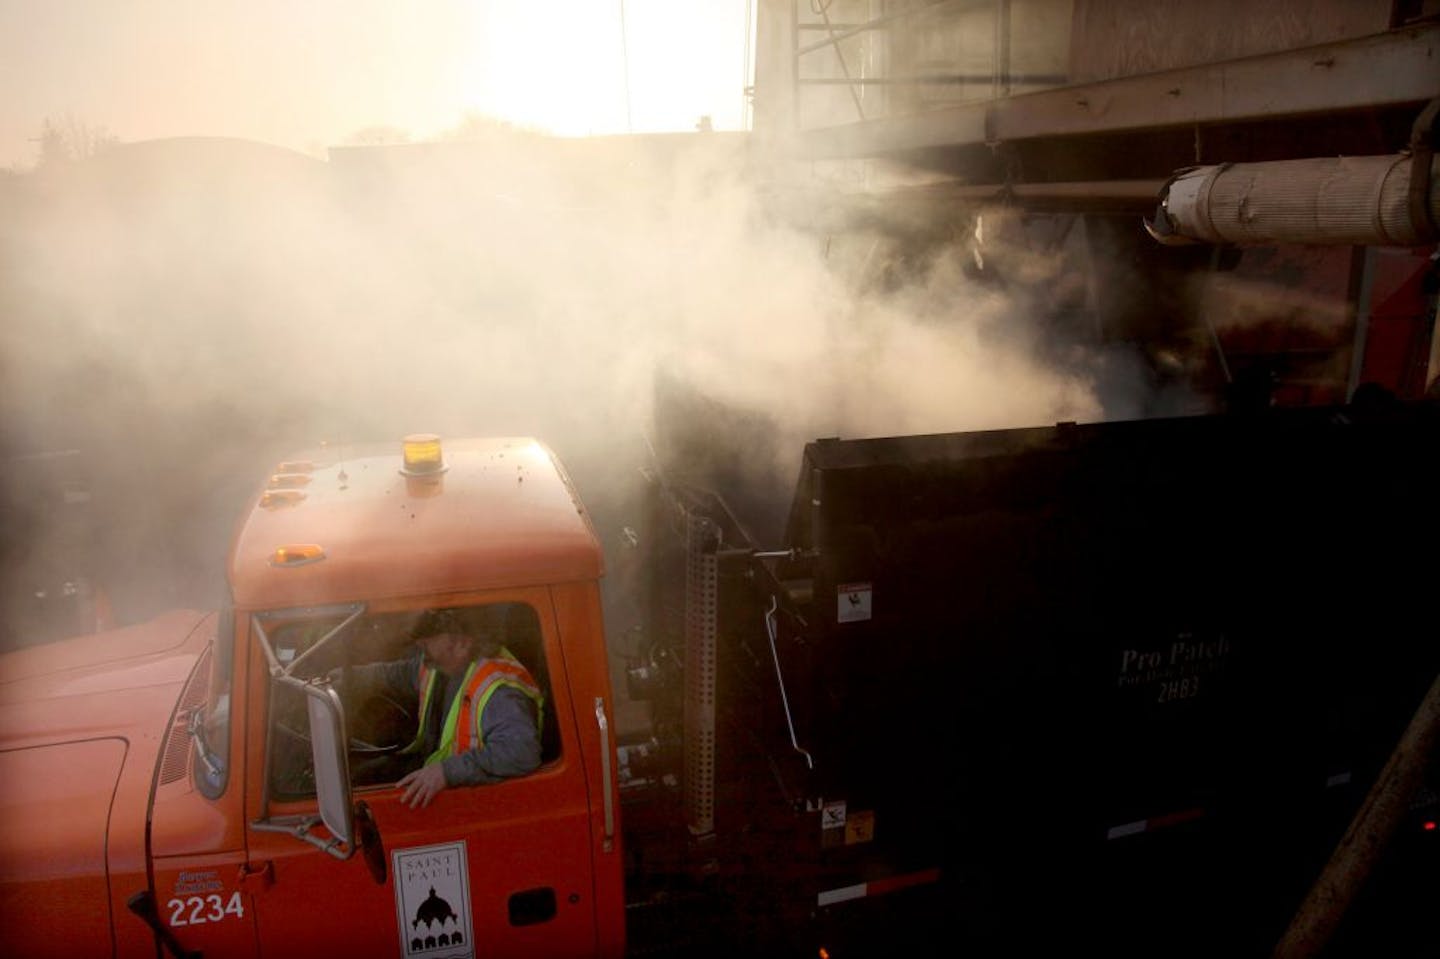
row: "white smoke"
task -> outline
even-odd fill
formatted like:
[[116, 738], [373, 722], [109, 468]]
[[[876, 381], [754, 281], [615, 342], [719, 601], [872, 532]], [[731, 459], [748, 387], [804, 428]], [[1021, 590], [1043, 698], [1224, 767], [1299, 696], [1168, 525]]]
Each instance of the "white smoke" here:
[[779, 437], [769, 475], [791, 478], [803, 441], [818, 435], [865, 436], [1025, 425], [1102, 417], [1089, 356], [1056, 367], [1029, 315], [1036, 303], [1021, 289], [977, 285], [963, 268], [972, 255], [965, 238], [927, 264], [878, 285], [836, 252], [840, 239], [797, 230], [773, 215], [742, 141], [715, 136], [559, 141], [495, 128], [480, 143], [339, 150], [328, 164], [244, 141], [187, 140], [130, 145], [83, 164], [0, 181], [0, 231], [4, 439], [8, 452], [80, 447], [92, 463], [104, 563], [130, 572], [156, 560], [157, 603], [218, 589], [229, 521], [277, 456], [312, 443], [395, 439], [406, 433], [537, 435], [556, 448], [597, 510], [622, 503], [644, 457], [656, 370], [692, 382], [703, 394], [773, 421]]

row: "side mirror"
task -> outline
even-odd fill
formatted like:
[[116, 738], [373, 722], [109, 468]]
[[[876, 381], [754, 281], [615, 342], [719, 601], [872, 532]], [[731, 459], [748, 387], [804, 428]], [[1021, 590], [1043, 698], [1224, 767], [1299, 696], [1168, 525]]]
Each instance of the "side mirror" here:
[[355, 847], [354, 820], [343, 707], [337, 692], [327, 684], [321, 685], [305, 684], [317, 798], [321, 820], [332, 836], [349, 847]]
[[[304, 681], [283, 675], [275, 678], [277, 683], [301, 691], [305, 695], [313, 762], [312, 766], [319, 816], [291, 816], [270, 818], [267, 798], [261, 816], [250, 823], [256, 830], [286, 833], [319, 849], [339, 860], [349, 859], [357, 850], [364, 851], [366, 865], [378, 884], [386, 881], [385, 853], [378, 827], [366, 803], [354, 803], [348, 764], [348, 742], [343, 706], [337, 692], [325, 681]], [[323, 823], [330, 835], [323, 837], [312, 834], [311, 828]]]

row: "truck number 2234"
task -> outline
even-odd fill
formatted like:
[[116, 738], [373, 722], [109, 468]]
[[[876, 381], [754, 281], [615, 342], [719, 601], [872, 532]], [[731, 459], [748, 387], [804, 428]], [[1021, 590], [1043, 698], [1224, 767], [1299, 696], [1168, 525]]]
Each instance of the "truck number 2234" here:
[[219, 894], [170, 899], [166, 905], [171, 911], [169, 925], [175, 927], [221, 921], [229, 914], [243, 919], [244, 909], [240, 891], [235, 891], [226, 903]]

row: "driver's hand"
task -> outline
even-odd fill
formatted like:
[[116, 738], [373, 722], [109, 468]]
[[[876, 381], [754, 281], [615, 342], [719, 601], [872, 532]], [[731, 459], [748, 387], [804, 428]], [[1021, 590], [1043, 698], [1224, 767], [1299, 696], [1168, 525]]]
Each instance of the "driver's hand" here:
[[401, 802], [413, 809], [426, 807], [436, 795], [447, 787], [442, 764], [437, 762], [422, 767], [408, 774], [398, 781], [397, 786], [403, 789]]
[[325, 674], [330, 686], [341, 698], [348, 708], [351, 704], [351, 691], [345, 680], [347, 670], [343, 667], [336, 667], [329, 670]]

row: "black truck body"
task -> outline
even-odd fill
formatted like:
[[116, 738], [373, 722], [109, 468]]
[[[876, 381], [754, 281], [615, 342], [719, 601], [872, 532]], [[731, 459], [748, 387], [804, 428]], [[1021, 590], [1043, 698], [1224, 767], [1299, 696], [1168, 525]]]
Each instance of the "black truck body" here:
[[[743, 453], [716, 447], [721, 423], [687, 398], [671, 424], [707, 424], [710, 472], [661, 471], [651, 532], [650, 648], [632, 672], [653, 710], [655, 737], [624, 748], [633, 871], [652, 892], [669, 814], [705, 884], [731, 892], [724, 930], [809, 955], [972, 946], [994, 956], [1096, 947], [1111, 955], [1268, 955], [1363, 801], [1440, 667], [1440, 645], [1433, 637], [1438, 409], [1429, 404], [1347, 407], [807, 444], [780, 541], [757, 542], [750, 531], [775, 522], [771, 500], [733, 485]], [[1417, 950], [1438, 886], [1434, 765], [1342, 930], [1335, 948]], [[691, 434], [673, 447], [694, 453], [708, 442]]]

